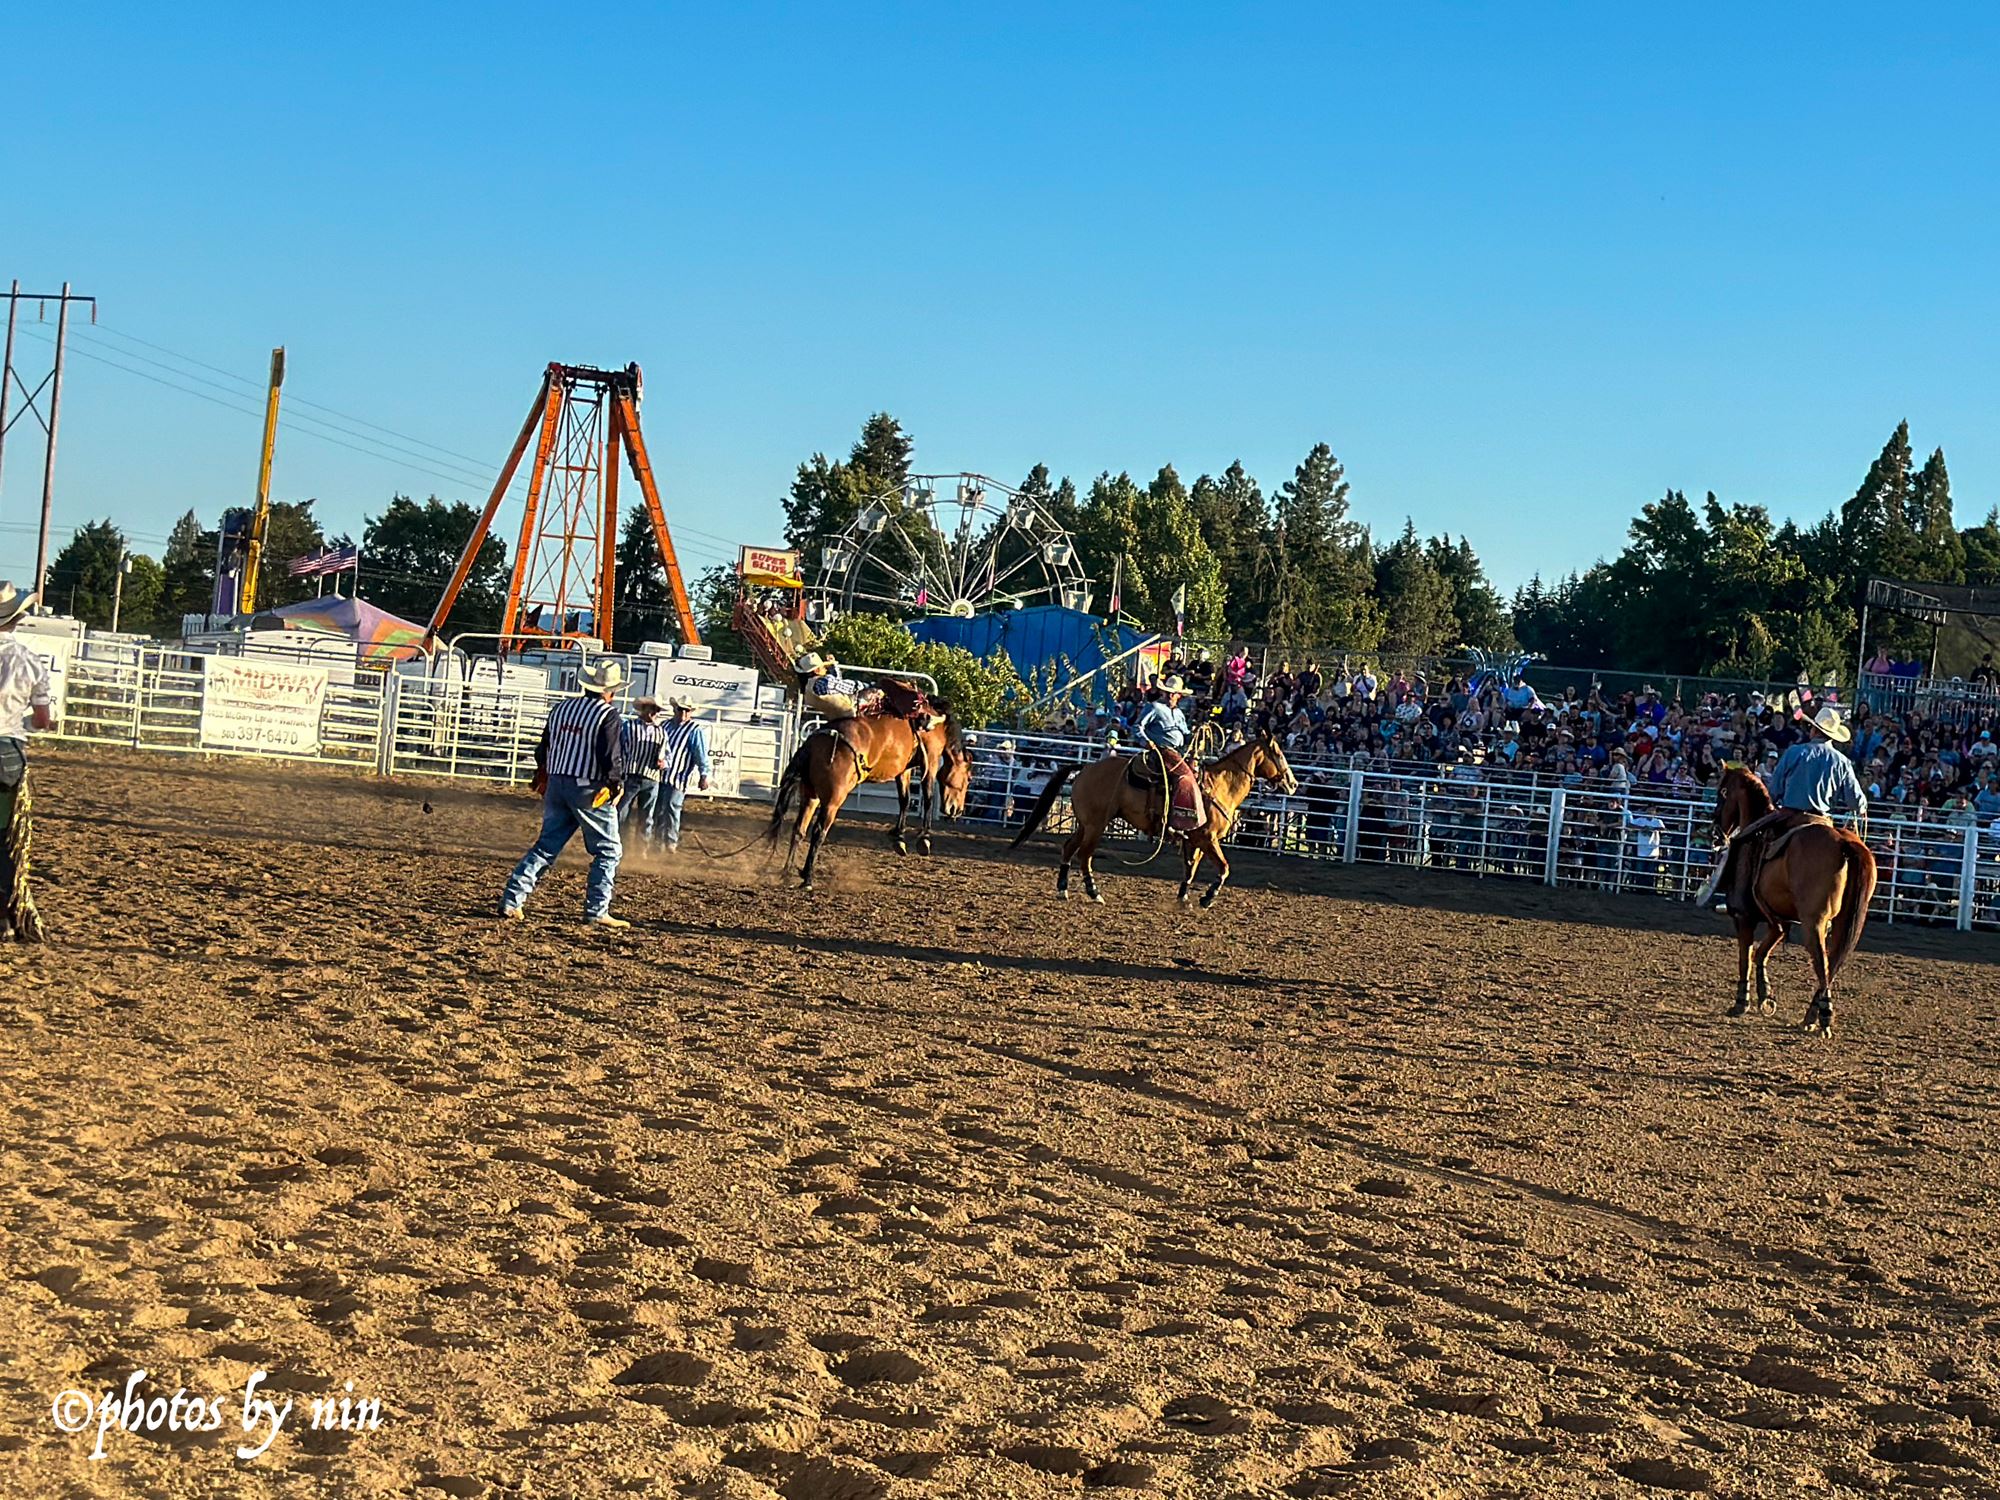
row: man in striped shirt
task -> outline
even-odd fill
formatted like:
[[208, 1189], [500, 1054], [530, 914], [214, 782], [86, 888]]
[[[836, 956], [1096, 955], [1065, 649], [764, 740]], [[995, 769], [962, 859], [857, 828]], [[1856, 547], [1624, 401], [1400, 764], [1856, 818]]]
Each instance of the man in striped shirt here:
[[591, 925], [626, 928], [631, 924], [610, 914], [614, 880], [622, 852], [616, 805], [625, 775], [620, 729], [621, 715], [612, 700], [627, 678], [621, 662], [600, 658], [578, 672], [579, 696], [560, 702], [551, 710], [535, 752], [537, 770], [533, 785], [544, 797], [541, 835], [513, 870], [500, 899], [500, 916], [520, 920], [526, 902], [542, 875], [579, 830], [592, 861], [586, 884], [585, 918]]
[[678, 848], [683, 806], [690, 783], [697, 781], [702, 791], [709, 789], [710, 763], [706, 727], [693, 717], [694, 703], [683, 695], [669, 698], [672, 719], [664, 728], [660, 759], [662, 770], [661, 815], [664, 837], [670, 850]]
[[660, 701], [647, 695], [634, 701], [635, 719], [624, 721], [622, 745], [628, 775], [620, 808], [621, 829], [632, 829], [634, 837], [652, 840], [661, 835], [658, 827], [662, 769], [661, 756], [665, 726], [659, 722]]

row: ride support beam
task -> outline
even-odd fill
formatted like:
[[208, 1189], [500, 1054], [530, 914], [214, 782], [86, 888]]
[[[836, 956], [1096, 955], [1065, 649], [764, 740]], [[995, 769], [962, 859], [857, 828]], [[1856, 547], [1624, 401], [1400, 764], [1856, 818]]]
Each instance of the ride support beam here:
[[684, 580], [667, 524], [631, 394], [620, 389], [614, 396], [618, 427], [622, 428], [628, 461], [644, 498], [669, 582], [684, 643], [699, 644], [701, 639]]
[[[536, 521], [548, 467], [565, 401], [565, 393], [560, 366], [552, 365], [545, 379], [541, 427], [526, 497], [523, 519], [510, 588], [501, 626], [502, 647], [515, 636], [519, 607], [532, 553], [535, 549]], [[559, 629], [567, 630], [566, 623], [558, 621]]]
[[545, 420], [550, 376], [545, 374], [542, 390], [530, 410], [429, 622], [423, 642], [426, 651], [433, 646], [467, 579], [537, 425]]

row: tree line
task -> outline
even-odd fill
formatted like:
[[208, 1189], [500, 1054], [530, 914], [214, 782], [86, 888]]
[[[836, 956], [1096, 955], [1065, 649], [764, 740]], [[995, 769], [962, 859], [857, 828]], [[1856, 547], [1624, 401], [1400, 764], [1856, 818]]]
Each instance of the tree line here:
[[[1697, 506], [1681, 491], [1669, 491], [1632, 521], [1627, 544], [1618, 556], [1548, 584], [1537, 576], [1516, 593], [1510, 622], [1522, 646], [1564, 665], [1772, 680], [1808, 671], [1815, 679], [1852, 670], [1862, 601], [1871, 577], [1986, 586], [2000, 584], [2000, 512], [1990, 511], [1980, 526], [1956, 527], [1947, 463], [1941, 447], [1916, 467], [1907, 421], [1898, 425], [1850, 498], [1813, 524], [1776, 523], [1763, 505], [1723, 502], [1711, 491]], [[1870, 619], [1869, 638], [1893, 649], [1928, 652], [1930, 627], [1880, 615]]]
[[[1766, 507], [1672, 490], [1640, 510], [1618, 555], [1551, 582], [1535, 576], [1507, 601], [1493, 588], [1468, 538], [1420, 535], [1411, 521], [1384, 544], [1352, 515], [1345, 471], [1327, 443], [1316, 444], [1273, 493], [1237, 463], [1186, 485], [1170, 463], [1143, 486], [1127, 471], [1099, 473], [1085, 488], [1037, 463], [1019, 484], [1073, 534], [1101, 614], [1121, 558], [1123, 615], [1145, 628], [1172, 631], [1174, 594], [1183, 589], [1189, 639], [1267, 641], [1300, 655], [1318, 652], [1449, 654], [1466, 647], [1531, 649], [1559, 665], [1764, 679], [1837, 672], [1853, 659], [1860, 604], [1871, 576], [2000, 587], [2000, 510], [1975, 527], [1957, 527], [1944, 451], [1916, 464], [1907, 422], [1898, 425], [1850, 498], [1813, 524], [1775, 523]], [[800, 466], [782, 504], [786, 542], [803, 553], [808, 581], [817, 576], [822, 547], [870, 503], [901, 507], [915, 443], [890, 414], [870, 416], [844, 459], [815, 454]], [[478, 517], [471, 504], [396, 495], [362, 526], [362, 595], [410, 620], [426, 621]], [[123, 629], [173, 636], [183, 615], [208, 609], [217, 538], [191, 510], [176, 523], [159, 560], [135, 553], [120, 612]], [[618, 538], [613, 644], [623, 650], [677, 635], [670, 594], [646, 512], [632, 508]], [[51, 567], [48, 602], [97, 626], [108, 626], [124, 536], [110, 519], [80, 527]], [[326, 535], [310, 500], [273, 502], [259, 602], [271, 607], [314, 594], [319, 583], [286, 575], [288, 560], [352, 538]], [[510, 576], [506, 543], [489, 535], [444, 632], [497, 630]], [[735, 590], [730, 567], [715, 565], [693, 578], [689, 587], [702, 633], [722, 659], [749, 659], [730, 622]], [[1929, 629], [1909, 621], [1871, 620], [1870, 638], [1907, 651], [1926, 647]]]
[[[1176, 627], [1174, 597], [1182, 595], [1186, 636], [1211, 642], [1234, 638], [1281, 642], [1301, 652], [1337, 649], [1435, 654], [1467, 646], [1502, 648], [1511, 642], [1504, 603], [1465, 537], [1420, 537], [1412, 521], [1384, 545], [1349, 514], [1349, 484], [1329, 444], [1315, 445], [1273, 495], [1239, 463], [1187, 485], [1170, 462], [1142, 485], [1128, 471], [1099, 473], [1085, 490], [1037, 463], [1018, 485], [1072, 534], [1092, 582], [1094, 612], [1108, 612], [1114, 571], [1120, 575], [1120, 613], [1144, 628], [1170, 632]], [[897, 511], [910, 475], [913, 441], [892, 416], [880, 412], [869, 418], [845, 460], [818, 453], [801, 465], [783, 504], [787, 544], [802, 551], [808, 581], [817, 576], [822, 547], [871, 503]]]

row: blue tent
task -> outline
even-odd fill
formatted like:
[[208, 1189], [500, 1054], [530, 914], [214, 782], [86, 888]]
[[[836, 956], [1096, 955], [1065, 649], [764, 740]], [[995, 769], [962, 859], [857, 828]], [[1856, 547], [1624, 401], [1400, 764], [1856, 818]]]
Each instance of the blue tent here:
[[[919, 641], [963, 647], [982, 659], [997, 649], [1004, 651], [1024, 678], [1050, 689], [1101, 666], [1110, 657], [1133, 648], [1148, 637], [1128, 627], [1112, 625], [1085, 612], [1054, 606], [1038, 606], [959, 617], [936, 615], [908, 623], [911, 634]], [[1111, 696], [1100, 676], [1087, 685], [1091, 699], [1100, 701]], [[1052, 680], [1048, 668], [1060, 658], [1064, 665]]]

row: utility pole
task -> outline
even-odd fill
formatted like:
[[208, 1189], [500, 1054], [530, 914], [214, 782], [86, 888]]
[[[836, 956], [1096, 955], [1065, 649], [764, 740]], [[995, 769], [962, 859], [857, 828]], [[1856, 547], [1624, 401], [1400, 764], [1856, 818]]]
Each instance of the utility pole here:
[[[34, 591], [41, 594], [46, 588], [55, 460], [69, 307], [72, 302], [89, 302], [93, 324], [96, 319], [96, 298], [71, 292], [71, 283], [65, 282], [59, 295], [22, 293], [16, 278], [10, 288], [4, 363], [0, 363], [0, 460], [4, 459], [5, 432], [25, 413], [33, 413], [46, 432], [46, 445]], [[31, 300], [38, 303], [38, 317], [44, 316], [47, 301], [59, 302], [54, 361], [50, 372], [31, 392], [14, 366], [13, 351], [15, 329], [20, 301]], [[8, 386], [18, 387], [26, 401], [21, 411], [7, 417]], [[38, 403], [44, 390], [48, 391], [48, 408], [45, 416]]]
[[114, 635], [118, 632], [122, 601], [122, 592], [125, 580], [132, 570], [132, 561], [128, 550], [121, 548], [114, 585], [114, 602], [109, 631]]

